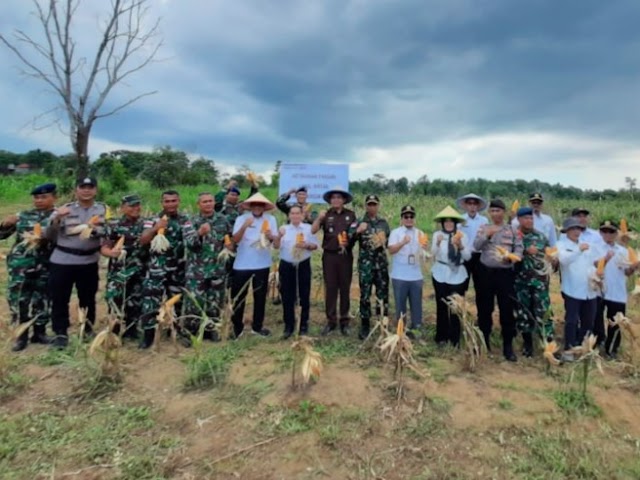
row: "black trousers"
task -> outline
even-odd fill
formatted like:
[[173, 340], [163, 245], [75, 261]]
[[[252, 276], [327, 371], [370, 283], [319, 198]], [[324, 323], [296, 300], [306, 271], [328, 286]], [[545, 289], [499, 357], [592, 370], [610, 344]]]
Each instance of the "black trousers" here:
[[98, 262], [85, 265], [70, 265], [50, 264], [49, 291], [52, 304], [52, 329], [56, 335], [67, 335], [67, 330], [69, 326], [69, 304], [73, 288], [75, 285], [80, 308], [87, 308], [87, 323], [85, 327], [85, 331], [92, 331], [96, 316], [96, 305], [95, 298], [99, 285]]
[[254, 331], [260, 331], [263, 326], [270, 268], [268, 268], [253, 270], [234, 270], [232, 279], [231, 296], [234, 300], [232, 320], [236, 337], [240, 335], [244, 328], [244, 312], [248, 288], [242, 289], [247, 282], [251, 282], [254, 302], [253, 313], [252, 327]]
[[595, 318], [597, 311], [597, 299], [578, 299], [569, 296], [562, 293], [565, 306], [565, 349], [569, 349], [582, 343], [585, 335], [593, 331]]
[[300, 333], [305, 334], [308, 332], [310, 305], [311, 273], [311, 261], [308, 259], [297, 264], [297, 265], [281, 260], [279, 266], [280, 291], [282, 300], [284, 327], [285, 333], [293, 333], [295, 328], [295, 312], [296, 300], [299, 299], [301, 310]]
[[[325, 285], [325, 310], [327, 321], [330, 326], [337, 326], [338, 317], [341, 325], [345, 326], [349, 324], [350, 318], [350, 290], [352, 278], [353, 256], [350, 251], [344, 253], [324, 251], [322, 259], [324, 281]], [[339, 304], [339, 313], [337, 308], [338, 302], [338, 296], [340, 297]]]
[[511, 268], [489, 268], [480, 262], [479, 265], [479, 282], [475, 284], [478, 309], [478, 322], [480, 330], [484, 333], [485, 337], [489, 336], [492, 330], [492, 316], [495, 304], [495, 300], [497, 299], [503, 342], [511, 342], [515, 335], [514, 300], [515, 295], [514, 286], [515, 277], [514, 272]]
[[605, 343], [605, 352], [616, 354], [621, 342], [621, 334], [618, 326], [608, 326], [608, 319], [613, 320], [614, 316], [619, 312], [626, 316], [626, 304], [603, 299], [602, 297], [598, 297], [598, 308], [594, 325], [593, 332], [601, 339], [606, 338]]
[[444, 300], [455, 293], [464, 296], [465, 292], [465, 287], [464, 283], [455, 285], [441, 283], [432, 278], [435, 294], [437, 318], [435, 340], [437, 343], [444, 342], [450, 342], [453, 346], [458, 346], [460, 342], [461, 327], [459, 317], [450, 311]]

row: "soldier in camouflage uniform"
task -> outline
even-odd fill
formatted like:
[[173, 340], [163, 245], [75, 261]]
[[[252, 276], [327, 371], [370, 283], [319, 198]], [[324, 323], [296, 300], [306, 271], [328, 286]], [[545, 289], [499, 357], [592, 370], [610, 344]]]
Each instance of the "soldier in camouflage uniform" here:
[[[7, 298], [10, 310], [12, 324], [25, 323], [35, 318], [31, 342], [46, 344], [51, 341], [46, 335], [46, 327], [51, 315], [49, 298], [47, 289], [49, 273], [49, 259], [52, 249], [51, 244], [43, 239], [30, 248], [24, 236], [32, 233], [36, 223], [40, 224], [43, 228], [47, 226], [56, 200], [56, 184], [50, 183], [35, 187], [31, 192], [35, 208], [8, 217], [0, 225], [0, 239], [5, 239], [15, 233], [16, 240], [7, 259], [9, 277]], [[26, 331], [15, 341], [12, 351], [20, 351], [26, 348], [28, 343], [28, 331]]]
[[[112, 221], [107, 224], [105, 235], [101, 249], [101, 254], [109, 258], [106, 293], [105, 297], [111, 313], [114, 308], [122, 314], [125, 327], [124, 337], [135, 339], [138, 335], [136, 324], [140, 317], [142, 309], [142, 294], [143, 286], [149, 254], [148, 248], [141, 246], [139, 242], [144, 227], [144, 223], [140, 216], [141, 208], [141, 198], [137, 195], [127, 195], [122, 198], [121, 207], [122, 217]], [[114, 248], [121, 237], [125, 237], [122, 249]]]
[[[179, 212], [180, 198], [178, 192], [171, 190], [162, 193], [162, 212], [155, 216], [145, 220], [143, 232], [140, 239], [140, 244], [144, 246], [149, 245], [157, 234], [160, 228], [165, 228], [165, 236], [170, 245], [169, 249], [162, 253], [150, 251], [148, 267], [143, 285], [143, 294], [141, 324], [143, 332], [143, 337], [139, 347], [144, 349], [148, 348], [153, 344], [156, 326], [156, 317], [163, 298], [170, 298], [174, 295], [182, 292], [185, 285], [185, 252], [183, 238], [183, 229], [189, 221], [187, 216]], [[176, 312], [181, 312], [181, 302], [175, 305]]]
[[[190, 316], [187, 327], [194, 335], [199, 327], [199, 321], [193, 321], [195, 317], [202, 317], [201, 308], [205, 312], [208, 318], [215, 322], [219, 321], [221, 309], [224, 302], [226, 271], [226, 262], [217, 258], [224, 248], [224, 236], [232, 234], [232, 227], [224, 216], [214, 210], [214, 197], [209, 193], [201, 193], [198, 198], [199, 213], [183, 226], [183, 235], [185, 246], [187, 250], [186, 273], [186, 290], [196, 298], [197, 306], [190, 297], [185, 300], [185, 313]], [[216, 332], [208, 331], [207, 336], [213, 339], [217, 338]]]
[[545, 254], [545, 248], [549, 246], [549, 241], [544, 234], [534, 229], [533, 224], [533, 210], [529, 207], [524, 207], [519, 209], [517, 213], [519, 228], [523, 235], [522, 239], [524, 248], [522, 261], [516, 264], [515, 291], [517, 299], [515, 311], [516, 324], [523, 337], [523, 355], [530, 358], [533, 353], [533, 334], [537, 333], [547, 338], [553, 335], [553, 324], [550, 318], [549, 275], [545, 270], [544, 258]]
[[[299, 206], [303, 213], [303, 222], [305, 223], [312, 224], [318, 214], [317, 211], [312, 211], [312, 205], [306, 201], [308, 194], [306, 186], [303, 186], [296, 189], [292, 189], [279, 197], [276, 202], [277, 208], [287, 216], [292, 206]], [[296, 201], [290, 205], [287, 203], [292, 194], [295, 193]]]
[[[376, 294], [376, 315], [388, 315], [389, 305], [389, 279], [387, 255], [385, 250], [390, 233], [390, 229], [386, 220], [378, 216], [380, 202], [377, 195], [371, 194], [365, 198], [366, 213], [358, 225], [355, 232], [359, 247], [358, 265], [360, 294], [360, 306], [361, 328], [359, 334], [359, 339], [366, 339], [370, 331], [371, 307], [371, 297], [374, 285]], [[381, 301], [383, 307], [381, 312], [380, 305]]]

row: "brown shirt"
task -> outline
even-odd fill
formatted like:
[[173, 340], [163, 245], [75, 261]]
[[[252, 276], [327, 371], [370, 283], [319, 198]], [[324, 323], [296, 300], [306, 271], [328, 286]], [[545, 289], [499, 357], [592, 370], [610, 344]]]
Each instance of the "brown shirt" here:
[[338, 234], [344, 231], [348, 233], [351, 226], [357, 224], [356, 216], [353, 210], [344, 209], [339, 213], [334, 209], [332, 208], [327, 211], [325, 218], [320, 223], [320, 227], [323, 231], [322, 249], [331, 252], [337, 252], [339, 248]]

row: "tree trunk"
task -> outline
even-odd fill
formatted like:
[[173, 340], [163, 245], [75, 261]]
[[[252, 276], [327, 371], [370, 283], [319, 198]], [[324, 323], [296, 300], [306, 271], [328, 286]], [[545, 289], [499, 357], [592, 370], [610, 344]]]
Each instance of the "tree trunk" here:
[[86, 177], [89, 173], [89, 167], [88, 146], [90, 131], [90, 127], [83, 126], [77, 128], [73, 147], [77, 157], [76, 170], [76, 177]]

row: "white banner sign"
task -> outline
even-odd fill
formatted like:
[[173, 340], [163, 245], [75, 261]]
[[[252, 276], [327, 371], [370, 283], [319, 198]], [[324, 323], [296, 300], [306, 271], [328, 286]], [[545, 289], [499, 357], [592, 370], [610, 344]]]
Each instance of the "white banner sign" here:
[[[304, 186], [308, 189], [308, 202], [317, 204], [324, 203], [322, 196], [325, 192], [337, 186], [339, 186], [345, 189], [349, 189], [349, 164], [293, 164], [283, 163], [280, 168], [279, 196], [293, 189], [297, 189]], [[295, 201], [295, 195], [291, 195], [290, 202]]]

